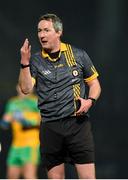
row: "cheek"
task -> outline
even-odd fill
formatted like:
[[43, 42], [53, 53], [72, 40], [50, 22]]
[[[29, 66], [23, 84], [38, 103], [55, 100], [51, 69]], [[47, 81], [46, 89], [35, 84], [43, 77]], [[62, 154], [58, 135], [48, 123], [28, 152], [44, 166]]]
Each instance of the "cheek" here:
[[56, 35], [54, 34], [53, 34], [49, 36], [50, 41], [56, 41], [57, 39]]
[[37, 36], [39, 40], [40, 38], [40, 34], [38, 32]]

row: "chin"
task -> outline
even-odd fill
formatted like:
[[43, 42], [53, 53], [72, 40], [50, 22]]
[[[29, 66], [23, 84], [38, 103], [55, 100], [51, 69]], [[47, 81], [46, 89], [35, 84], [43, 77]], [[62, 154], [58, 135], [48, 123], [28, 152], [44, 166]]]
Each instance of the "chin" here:
[[51, 49], [46, 45], [42, 45], [42, 48], [45, 49]]
[[42, 45], [43, 50], [44, 49], [48, 49], [46, 50], [50, 49], [48, 50], [52, 49], [47, 45]]

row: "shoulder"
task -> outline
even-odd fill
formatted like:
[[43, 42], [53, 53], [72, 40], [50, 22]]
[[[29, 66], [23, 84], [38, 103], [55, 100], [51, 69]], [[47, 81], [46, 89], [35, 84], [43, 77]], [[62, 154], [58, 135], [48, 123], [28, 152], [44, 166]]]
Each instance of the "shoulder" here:
[[14, 107], [17, 103], [19, 99], [18, 96], [13, 96], [15, 97], [11, 97], [6, 103], [6, 108], [8, 107], [11, 108], [9, 107]]
[[71, 45], [71, 48], [75, 57], [77, 62], [78, 62], [78, 61], [82, 63], [84, 61], [88, 61], [89, 60], [90, 62], [90, 58], [85, 49], [77, 47], [73, 45], [69, 44], [70, 47]]
[[32, 94], [28, 95], [29, 99], [34, 100], [32, 101], [37, 101], [37, 96], [35, 94]]
[[41, 51], [38, 51], [34, 53], [33, 52], [32, 57], [36, 57], [41, 56]]
[[68, 45], [71, 46], [72, 50], [75, 55], [82, 56], [85, 54], [87, 54], [85, 50], [83, 48], [77, 47], [71, 44]]
[[39, 51], [37, 52], [32, 54], [31, 57], [30, 62], [32, 62], [35, 61], [33, 62], [40, 60], [38, 59], [42, 58], [41, 53], [41, 51]]
[[19, 99], [18, 96], [15, 96], [11, 97], [8, 101], [8, 103], [14, 103]]

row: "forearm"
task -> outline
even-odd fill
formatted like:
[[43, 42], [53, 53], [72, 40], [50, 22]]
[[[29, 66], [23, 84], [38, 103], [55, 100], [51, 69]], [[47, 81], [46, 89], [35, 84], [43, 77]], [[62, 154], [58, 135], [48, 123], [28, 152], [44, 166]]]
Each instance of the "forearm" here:
[[0, 128], [5, 129], [5, 130], [9, 128], [10, 126], [10, 124], [12, 119], [11, 115], [5, 113], [0, 121]]
[[26, 119], [21, 119], [20, 122], [22, 125], [22, 129], [25, 130], [38, 129], [39, 127], [39, 123], [36, 121], [35, 120], [31, 121], [30, 121]]
[[4, 120], [3, 118], [1, 121], [0, 119], [0, 128], [5, 129], [5, 130], [9, 128], [10, 124], [9, 122]]
[[32, 91], [33, 87], [31, 73], [30, 72], [30, 68], [28, 67], [20, 70], [19, 80], [19, 84], [21, 89], [24, 94], [28, 94]]
[[101, 93], [101, 87], [99, 83], [98, 79], [94, 79], [96, 80], [93, 80], [93, 82], [90, 82], [89, 85], [89, 90], [88, 97], [94, 98], [96, 101], [98, 99]]
[[80, 115], [84, 113], [87, 113], [90, 108], [94, 103], [94, 101], [98, 99], [101, 93], [101, 89], [100, 84], [97, 78], [93, 80], [88, 82], [87, 83], [89, 87], [89, 91], [88, 96], [86, 99], [84, 99], [80, 97], [78, 98], [80, 106], [77, 112], [75, 113], [78, 115]]

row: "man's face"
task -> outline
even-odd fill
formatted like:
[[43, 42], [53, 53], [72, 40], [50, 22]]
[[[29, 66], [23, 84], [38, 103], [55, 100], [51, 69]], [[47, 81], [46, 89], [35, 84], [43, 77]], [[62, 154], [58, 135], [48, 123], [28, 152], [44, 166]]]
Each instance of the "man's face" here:
[[51, 52], [56, 52], [54, 51], [58, 50], [58, 46], [60, 41], [61, 32], [60, 31], [56, 32], [53, 26], [53, 25], [52, 21], [48, 20], [41, 20], [38, 24], [38, 35], [39, 41], [41, 44], [42, 48]]

